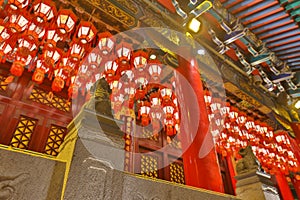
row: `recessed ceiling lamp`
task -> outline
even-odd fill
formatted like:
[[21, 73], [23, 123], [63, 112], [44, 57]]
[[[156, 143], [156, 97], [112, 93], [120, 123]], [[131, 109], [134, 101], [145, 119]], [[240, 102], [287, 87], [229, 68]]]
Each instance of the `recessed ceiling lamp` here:
[[299, 100], [294, 104], [296, 105], [294, 105], [296, 109], [300, 109], [300, 100]]
[[198, 33], [200, 29], [201, 25], [201, 22], [195, 18], [194, 18], [191, 20], [190, 21], [188, 25], [188, 29], [194, 32], [194, 33]]

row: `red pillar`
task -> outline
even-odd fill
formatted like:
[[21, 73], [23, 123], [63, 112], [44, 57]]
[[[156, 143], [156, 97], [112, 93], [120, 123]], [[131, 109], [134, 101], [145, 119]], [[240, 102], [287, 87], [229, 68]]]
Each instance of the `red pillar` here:
[[287, 182], [285, 175], [281, 173], [280, 173], [276, 174], [276, 176], [277, 184], [281, 194], [281, 196], [283, 199], [284, 200], [294, 200], [292, 193], [288, 184], [288, 180]]
[[293, 178], [292, 181], [294, 188], [298, 197], [299, 200], [300, 194], [300, 180], [298, 180], [295, 178]]
[[186, 54], [190, 49], [187, 47], [180, 47], [180, 51], [185, 52], [185, 58], [179, 57], [178, 55], [178, 66], [177, 70], [180, 74], [177, 73], [176, 80], [176, 91], [182, 115], [181, 132], [181, 139], [183, 151], [183, 158], [186, 183], [188, 185], [215, 191], [220, 192], [224, 192], [221, 174], [214, 146], [212, 135], [208, 130], [209, 128], [209, 123], [204, 98], [202, 82], [198, 69], [197, 60]]
[[226, 158], [227, 164], [231, 179], [232, 184], [234, 191], [235, 195], [236, 193], [236, 183], [237, 181], [234, 177], [236, 176], [234, 166], [232, 159], [233, 159], [232, 156], [226, 156]]
[[300, 143], [300, 122], [292, 122], [291, 125], [292, 128], [296, 137], [295, 139], [296, 139], [298, 146]]

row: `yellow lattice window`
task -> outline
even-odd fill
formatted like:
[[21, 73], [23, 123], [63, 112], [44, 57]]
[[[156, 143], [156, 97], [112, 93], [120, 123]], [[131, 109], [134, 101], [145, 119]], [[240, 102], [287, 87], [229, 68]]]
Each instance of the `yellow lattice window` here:
[[7, 77], [7, 76], [0, 75], [0, 91], [6, 91], [7, 87], [9, 83], [6, 81]]
[[152, 131], [148, 130], [147, 128], [143, 128], [142, 133], [142, 138], [149, 139], [157, 142], [158, 141], [158, 137], [156, 137], [154, 136]]
[[56, 95], [52, 95], [54, 96], [50, 97], [49, 93], [39, 88], [35, 87], [34, 87], [29, 98], [30, 100], [47, 105], [47, 106], [56, 108], [62, 111], [69, 112], [70, 110], [71, 103], [65, 99], [60, 97]]
[[50, 131], [46, 145], [45, 149], [45, 153], [49, 155], [56, 156], [59, 152], [59, 148], [62, 143], [64, 139], [64, 137], [66, 133], [66, 128], [54, 125], [51, 125]]
[[176, 163], [171, 163], [170, 166], [170, 181], [173, 182], [184, 184], [185, 183], [184, 178], [184, 170], [183, 165]]
[[176, 137], [174, 138], [173, 138], [171, 143], [169, 145], [173, 148], [177, 149], [181, 149], [181, 143]]
[[149, 155], [142, 155], [141, 158], [141, 174], [145, 176], [156, 178], [158, 178], [158, 163], [157, 158]]
[[10, 145], [14, 147], [20, 148], [23, 149], [27, 149], [32, 135], [34, 131], [34, 129], [37, 123], [37, 120], [24, 116], [20, 116], [19, 122], [14, 133], [12, 140]]

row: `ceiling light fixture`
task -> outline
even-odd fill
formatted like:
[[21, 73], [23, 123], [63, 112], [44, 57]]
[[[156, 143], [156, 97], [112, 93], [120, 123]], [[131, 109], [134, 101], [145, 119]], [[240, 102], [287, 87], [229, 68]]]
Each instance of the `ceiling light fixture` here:
[[299, 100], [294, 104], [296, 105], [294, 105], [296, 109], [300, 109], [300, 100]]

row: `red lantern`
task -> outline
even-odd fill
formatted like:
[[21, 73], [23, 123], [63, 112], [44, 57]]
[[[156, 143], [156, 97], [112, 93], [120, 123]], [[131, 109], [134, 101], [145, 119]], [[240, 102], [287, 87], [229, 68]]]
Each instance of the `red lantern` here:
[[229, 115], [228, 115], [231, 122], [235, 122], [238, 116], [238, 109], [232, 106], [231, 106], [230, 110]]
[[69, 88], [68, 89], [68, 95], [69, 99], [76, 99], [78, 95], [79, 87], [77, 80], [77, 77], [76, 76], [72, 76], [71, 79], [71, 84]]
[[8, 27], [10, 28], [13, 33], [19, 32], [23, 32], [28, 26], [30, 23], [29, 16], [25, 15], [26, 13], [24, 15], [20, 15], [16, 14], [11, 15], [9, 19], [9, 23]]
[[149, 77], [147, 72], [143, 71], [135, 71], [134, 76], [134, 82], [136, 86], [135, 89], [136, 87], [135, 99], [140, 99], [144, 98], [147, 92], [147, 87]]
[[5, 62], [7, 57], [11, 54], [12, 54], [12, 53], [14, 49], [16, 44], [15, 40], [17, 39], [13, 37], [7, 40], [2, 43], [0, 43], [0, 58], [2, 63], [4, 63]]
[[160, 62], [157, 60], [149, 60], [148, 65], [148, 67], [149, 73], [153, 81], [159, 81], [160, 79], [160, 75], [162, 71], [162, 67]]
[[43, 81], [44, 80], [45, 74], [46, 73], [44, 69], [40, 68], [36, 68], [33, 74], [32, 79], [32, 80], [38, 84], [41, 84]]
[[29, 64], [35, 56], [37, 52], [38, 48], [37, 41], [36, 39], [28, 36], [29, 35], [24, 35], [23, 37], [18, 40], [19, 46], [18, 44], [18, 48], [16, 52], [15, 60], [17, 60], [24, 63], [23, 64], [24, 66]]
[[46, 42], [48, 46], [52, 47], [56, 47], [56, 43], [61, 40], [61, 38], [58, 33], [56, 27], [52, 26], [50, 26], [45, 35], [45, 44]]
[[90, 22], [85, 21], [81, 21], [79, 25], [78, 31], [77, 32], [77, 36], [79, 40], [80, 40], [82, 44], [86, 44], [90, 42], [95, 38], [97, 31], [97, 30], [94, 25]]
[[116, 76], [117, 72], [118, 66], [116, 62], [110, 59], [107, 60], [109, 61], [106, 61], [104, 65], [105, 69], [104, 74], [108, 83], [112, 82], [113, 80], [117, 80]]
[[58, 14], [57, 21], [57, 25], [61, 34], [64, 35], [71, 32], [74, 28], [76, 24], [77, 18], [75, 14], [74, 14], [72, 10], [65, 9], [61, 9]]
[[165, 114], [165, 118], [168, 120], [172, 119], [173, 118], [173, 114], [174, 114], [176, 110], [175, 106], [171, 103], [169, 105], [165, 105], [163, 106], [163, 110]]
[[124, 94], [124, 96], [125, 96], [127, 100], [125, 105], [129, 108], [133, 108], [134, 103], [135, 91], [135, 85], [134, 83], [130, 81], [125, 81], [127, 82], [123, 82], [123, 85], [122, 90], [123, 88], [122, 94]]
[[18, 61], [14, 61], [11, 67], [10, 72], [11, 74], [18, 77], [21, 76], [24, 70], [24, 66], [22, 62]]
[[[78, 63], [73, 62], [69, 57], [64, 57], [63, 59], [62, 57], [59, 67], [59, 71], [58, 69], [57, 74], [63, 78], [66, 82], [66, 86], [70, 86], [69, 85], [71, 81], [71, 77], [77, 74], [78, 69], [79, 67]], [[55, 76], [57, 76], [56, 74]]]
[[209, 107], [211, 103], [212, 99], [212, 97], [211, 92], [207, 89], [205, 89], [204, 92], [204, 100], [206, 104], [207, 107]]
[[147, 64], [148, 58], [149, 57], [147, 53], [141, 50], [137, 51], [133, 53], [132, 61], [134, 66], [137, 70], [142, 71], [146, 68]]
[[19, 10], [17, 9], [22, 9], [26, 8], [29, 4], [29, 0], [8, 0], [7, 4], [10, 8], [11, 9], [14, 11]]
[[85, 48], [79, 43], [73, 43], [71, 47], [70, 46], [69, 55], [70, 59], [74, 62], [78, 62], [84, 57], [85, 53]]
[[102, 32], [104, 33], [99, 33], [98, 36], [98, 41], [99, 39], [98, 45], [100, 52], [101, 55], [102, 53], [102, 56], [108, 55], [111, 51], [112, 53], [113, 46], [114, 48], [115, 41], [111, 33], [109, 32]]
[[90, 66], [92, 70], [94, 70], [98, 68], [99, 68], [100, 65], [102, 60], [102, 56], [97, 52], [90, 52], [87, 57], [88, 65], [89, 66]]
[[[36, 68], [44, 69], [45, 73], [48, 73], [48, 77], [51, 81], [53, 74], [53, 72], [56, 68], [56, 66], [59, 61], [61, 57], [62, 52], [59, 49], [50, 47], [43, 47], [46, 49], [43, 49], [43, 54], [39, 56], [39, 58], [36, 63]], [[31, 70], [30, 67], [29, 70]]]
[[56, 7], [54, 3], [54, 2], [46, 0], [38, 0], [34, 2], [33, 6], [33, 10], [34, 14], [36, 17], [36, 22], [40, 23], [45, 25], [46, 22], [50, 22], [55, 16], [57, 12]]
[[0, 20], [0, 43], [8, 39], [12, 36], [12, 32], [5, 26], [5, 24], [1, 18]]
[[162, 99], [162, 103], [164, 104], [170, 102], [172, 102], [173, 96], [172, 97], [173, 93], [171, 87], [167, 87], [163, 88], [160, 90]]
[[64, 83], [65, 85], [64, 79], [60, 76], [56, 76], [53, 81], [52, 83], [52, 87], [51, 87], [54, 92], [60, 92], [64, 87]]
[[42, 38], [45, 34], [45, 28], [42, 27], [38, 25], [33, 22], [31, 22], [26, 31], [26, 34], [32, 37], [37, 39]]
[[112, 96], [112, 106], [114, 113], [115, 114], [119, 113], [121, 111], [123, 102], [124, 102], [124, 95], [120, 93], [113, 93]]
[[165, 119], [164, 125], [165, 123], [164, 130], [167, 135], [167, 136], [172, 137], [176, 134], [176, 131], [174, 126], [175, 126], [174, 120], [172, 119]]
[[247, 119], [246, 115], [247, 116], [244, 112], [240, 112], [238, 116], [236, 121], [240, 127], [244, 126], [247, 120]]
[[150, 119], [149, 114], [150, 110], [150, 106], [151, 106], [149, 102], [143, 101], [141, 103], [140, 101], [139, 108], [138, 119], [140, 119], [142, 124], [142, 126], [146, 126], [149, 125]]
[[130, 61], [132, 48], [131, 45], [125, 42], [121, 42], [121, 43], [117, 45], [116, 50], [117, 59], [116, 61], [119, 67], [119, 68], [121, 75], [123, 71], [130, 70], [131, 68]]

